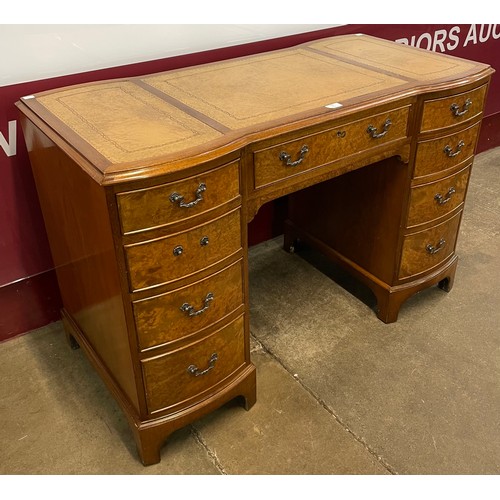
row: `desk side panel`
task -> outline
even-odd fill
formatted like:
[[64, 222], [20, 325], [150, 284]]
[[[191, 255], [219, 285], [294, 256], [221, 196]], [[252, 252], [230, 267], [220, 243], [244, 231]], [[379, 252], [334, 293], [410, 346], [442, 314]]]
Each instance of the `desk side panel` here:
[[41, 206], [64, 307], [85, 337], [108, 373], [135, 409], [139, 408], [135, 379], [122, 300], [122, 296], [105, 191], [28, 119], [23, 117], [22, 124]]

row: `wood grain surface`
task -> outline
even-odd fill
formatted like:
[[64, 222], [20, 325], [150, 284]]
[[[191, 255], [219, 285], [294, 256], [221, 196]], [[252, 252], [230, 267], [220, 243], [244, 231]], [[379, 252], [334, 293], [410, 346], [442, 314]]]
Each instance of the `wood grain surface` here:
[[291, 251], [309, 243], [370, 288], [377, 299], [377, 316], [384, 322], [396, 321], [401, 304], [413, 294], [435, 284], [451, 289], [457, 264], [455, 247], [488, 85], [493, 70], [489, 66], [365, 36], [352, 35], [320, 40], [288, 49], [136, 78], [90, 83], [25, 97], [18, 104], [62, 295], [66, 328], [78, 341], [125, 411], [144, 464], [159, 462], [161, 443], [173, 432], [240, 395], [247, 410], [256, 402], [255, 370], [250, 357], [247, 225], [262, 204], [287, 194], [289, 211], [284, 232], [285, 249]]

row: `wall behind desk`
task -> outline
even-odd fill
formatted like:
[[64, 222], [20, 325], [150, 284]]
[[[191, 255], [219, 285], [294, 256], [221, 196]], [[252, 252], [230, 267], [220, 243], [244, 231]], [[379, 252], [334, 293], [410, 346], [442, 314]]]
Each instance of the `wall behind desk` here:
[[[5, 55], [0, 76], [0, 228], [0, 341], [6, 340], [59, 319], [60, 297], [32, 175], [14, 103], [23, 96], [58, 87], [105, 79], [136, 76], [282, 48], [329, 36], [354, 33], [364, 33], [438, 52], [442, 52], [487, 63], [500, 70], [500, 25], [212, 25], [122, 26], [57, 25], [1, 26], [0, 43]], [[500, 76], [495, 74], [490, 88], [479, 145], [480, 152], [500, 144]], [[249, 241], [254, 244], [279, 234], [285, 205], [281, 200], [263, 207], [249, 227]]]

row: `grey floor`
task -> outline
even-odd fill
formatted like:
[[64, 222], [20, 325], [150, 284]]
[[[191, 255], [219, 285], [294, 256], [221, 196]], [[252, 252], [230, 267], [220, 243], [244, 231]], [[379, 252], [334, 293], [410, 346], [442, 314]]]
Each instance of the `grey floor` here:
[[278, 238], [250, 249], [252, 357], [258, 372], [258, 401], [250, 412], [230, 404], [173, 435], [162, 450], [162, 462], [145, 468], [138, 460], [133, 439], [123, 415], [81, 352], [68, 349], [60, 322], [0, 344], [0, 474], [478, 474], [500, 474], [500, 147], [477, 156], [458, 244], [460, 259], [454, 289], [448, 294], [434, 287], [411, 298], [402, 308], [397, 324], [385, 325], [373, 313], [374, 300], [368, 292], [338, 272], [312, 252], [289, 255], [282, 250]]

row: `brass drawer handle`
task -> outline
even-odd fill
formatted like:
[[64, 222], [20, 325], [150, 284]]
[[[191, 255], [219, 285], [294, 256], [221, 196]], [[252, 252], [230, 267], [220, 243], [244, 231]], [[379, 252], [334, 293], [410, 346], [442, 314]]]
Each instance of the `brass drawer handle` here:
[[454, 187], [450, 187], [445, 196], [441, 195], [440, 193], [436, 194], [434, 198], [439, 205], [443, 205], [450, 201], [451, 197], [456, 191]]
[[379, 133], [377, 133], [377, 127], [372, 126], [374, 125], [369, 125], [368, 129], [367, 127], [367, 132], [372, 138], [377, 139], [383, 137], [387, 134], [388, 130], [392, 124], [392, 120], [388, 119], [384, 122], [383, 131]]
[[472, 100], [468, 98], [467, 98], [462, 108], [462, 110], [460, 110], [460, 106], [458, 104], [454, 103], [450, 106], [450, 109], [455, 117], [458, 117], [463, 115], [467, 113], [469, 109], [472, 104]]
[[280, 152], [279, 159], [283, 162], [284, 162], [286, 166], [294, 167], [300, 164], [301, 164], [305, 157], [305, 156], [309, 151], [308, 145], [304, 145], [300, 150], [298, 159], [294, 161], [291, 160], [291, 155], [290, 155], [284, 151]]
[[432, 244], [427, 244], [426, 249], [426, 250], [429, 254], [433, 255], [440, 251], [444, 246], [446, 242], [442, 237], [437, 244], [436, 246], [430, 245]]
[[196, 377], [204, 375], [214, 368], [215, 364], [218, 359], [218, 357], [217, 353], [213, 353], [210, 358], [209, 360], [209, 364], [207, 368], [203, 370], [197, 369], [199, 368], [195, 365], [190, 365], [187, 370], [188, 372]]
[[443, 150], [446, 155], [451, 158], [456, 156], [461, 153], [462, 149], [465, 145], [464, 141], [461, 140], [457, 145], [457, 146], [454, 152], [450, 145], [447, 145]]
[[206, 296], [204, 300], [204, 304], [202, 308], [196, 311], [193, 306], [187, 303], [182, 304], [180, 308], [181, 311], [186, 313], [190, 317], [195, 317], [200, 315], [206, 311], [209, 307], [211, 301], [214, 300], [214, 296], [212, 292], [209, 292]]
[[183, 196], [176, 192], [172, 193], [169, 198], [172, 203], [178, 203], [178, 206], [182, 208], [190, 208], [196, 205], [203, 200], [202, 193], [206, 191], [207, 188], [205, 183], [200, 183], [195, 193], [195, 199], [190, 202], [184, 202], [184, 196]]

